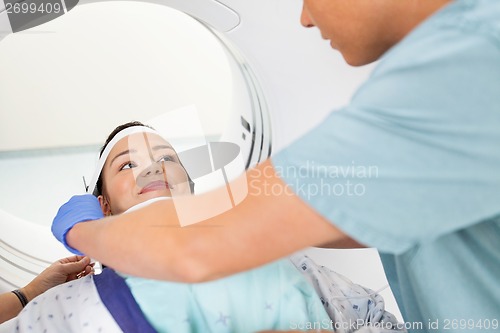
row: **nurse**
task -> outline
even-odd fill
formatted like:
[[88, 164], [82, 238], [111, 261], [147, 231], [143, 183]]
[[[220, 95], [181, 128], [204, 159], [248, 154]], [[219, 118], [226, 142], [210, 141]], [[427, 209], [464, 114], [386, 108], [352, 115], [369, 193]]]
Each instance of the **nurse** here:
[[[350, 65], [359, 66], [380, 60], [378, 66], [347, 107], [331, 113], [320, 125], [268, 161], [246, 172], [250, 184], [248, 197], [235, 208], [191, 227], [181, 228], [172, 202], [159, 202], [132, 213], [81, 223], [86, 218], [56, 217], [54, 227], [58, 240], [121, 271], [150, 278], [192, 282], [212, 280], [265, 264], [308, 246], [354, 247], [363, 245], [378, 248], [390, 284], [410, 331], [477, 331], [498, 329], [500, 302], [500, 72], [500, 2], [485, 0], [304, 0], [301, 22], [305, 27], [317, 27]], [[217, 200], [218, 190], [210, 193], [189, 198], [193, 206]], [[86, 199], [75, 197], [68, 202], [78, 211], [86, 204]]]

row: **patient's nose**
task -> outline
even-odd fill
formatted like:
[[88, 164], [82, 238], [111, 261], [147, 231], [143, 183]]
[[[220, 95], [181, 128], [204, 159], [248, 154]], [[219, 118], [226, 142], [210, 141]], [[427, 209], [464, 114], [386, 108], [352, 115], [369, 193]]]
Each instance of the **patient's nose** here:
[[154, 162], [147, 168], [143, 170], [139, 176], [140, 177], [148, 177], [163, 174], [163, 166], [161, 162]]

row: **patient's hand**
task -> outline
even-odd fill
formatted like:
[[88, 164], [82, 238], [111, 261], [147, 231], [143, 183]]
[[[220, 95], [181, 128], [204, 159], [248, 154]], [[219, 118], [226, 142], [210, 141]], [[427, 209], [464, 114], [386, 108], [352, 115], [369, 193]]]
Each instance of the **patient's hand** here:
[[27, 297], [29, 301], [51, 288], [60, 284], [88, 275], [93, 273], [93, 268], [89, 257], [79, 256], [73, 256], [71, 257], [63, 258], [54, 263], [47, 268], [25, 287], [21, 289]]

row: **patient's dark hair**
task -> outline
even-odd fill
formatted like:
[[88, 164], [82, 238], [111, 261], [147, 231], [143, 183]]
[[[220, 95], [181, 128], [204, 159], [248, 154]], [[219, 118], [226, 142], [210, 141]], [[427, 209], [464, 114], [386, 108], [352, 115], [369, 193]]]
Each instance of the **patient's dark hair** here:
[[[140, 126], [149, 128], [154, 130], [154, 128], [150, 126], [144, 124], [138, 121], [132, 121], [118, 126], [110, 133], [103, 146], [101, 147], [99, 157], [101, 157], [104, 151], [108, 145], [118, 133], [127, 128], [136, 126]], [[97, 196], [102, 194], [102, 170], [100, 174], [96, 185], [97, 193], [93, 193]], [[194, 183], [190, 178], [189, 174], [187, 174], [190, 187], [192, 194], [194, 191]], [[180, 165], [185, 169], [181, 162]]]
[[113, 130], [109, 135], [104, 144], [101, 148], [99, 157], [101, 157], [103, 153], [107, 146], [116, 135], [123, 130], [130, 127], [137, 126], [147, 127], [154, 130], [154, 128], [150, 126], [144, 124], [138, 121], [133, 121], [120, 125]]

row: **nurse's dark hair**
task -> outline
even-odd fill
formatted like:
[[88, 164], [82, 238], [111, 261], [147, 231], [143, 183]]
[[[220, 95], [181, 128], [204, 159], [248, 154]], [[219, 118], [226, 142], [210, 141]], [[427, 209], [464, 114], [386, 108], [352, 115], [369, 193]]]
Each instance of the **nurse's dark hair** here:
[[[154, 128], [148, 125], [146, 125], [138, 121], [132, 121], [121, 125], [117, 126], [108, 136], [104, 144], [100, 150], [99, 157], [101, 157], [104, 151], [108, 145], [118, 133], [127, 128], [136, 126], [140, 126], [149, 128], [154, 130]], [[93, 192], [97, 196], [102, 194], [102, 188], [103, 184], [102, 177], [100, 174], [96, 186], [97, 193]], [[190, 186], [191, 192], [192, 194], [194, 191], [194, 183], [191, 179], [189, 175], [186, 170], [186, 172]], [[183, 168], [185, 170], [184, 166], [180, 163]]]

